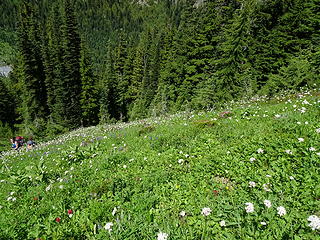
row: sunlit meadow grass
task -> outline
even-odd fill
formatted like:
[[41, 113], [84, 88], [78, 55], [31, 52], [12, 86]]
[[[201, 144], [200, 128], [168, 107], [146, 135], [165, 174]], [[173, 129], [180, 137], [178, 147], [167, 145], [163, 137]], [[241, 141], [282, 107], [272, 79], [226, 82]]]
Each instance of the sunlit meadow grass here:
[[1, 158], [0, 185], [0, 239], [159, 239], [306, 239], [319, 239], [320, 225], [320, 167], [320, 99], [317, 90], [288, 96], [284, 95], [267, 101], [264, 97], [231, 104], [220, 111], [182, 113], [170, 116], [125, 123], [80, 129], [43, 144], [30, 152], [5, 152]]

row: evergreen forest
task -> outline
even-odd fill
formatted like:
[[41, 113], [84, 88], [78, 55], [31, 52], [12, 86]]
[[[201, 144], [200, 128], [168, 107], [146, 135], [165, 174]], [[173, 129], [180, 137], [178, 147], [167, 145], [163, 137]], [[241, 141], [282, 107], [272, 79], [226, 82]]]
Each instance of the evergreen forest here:
[[0, 76], [0, 132], [5, 138], [16, 132], [39, 137], [56, 135], [77, 128], [119, 121], [123, 122], [182, 111], [211, 109], [230, 101], [261, 95], [271, 96], [285, 90], [297, 90], [304, 86], [318, 86], [320, 78], [320, 0], [54, 0], [0, 0], [0, 65], [10, 65], [13, 69], [9, 76]]

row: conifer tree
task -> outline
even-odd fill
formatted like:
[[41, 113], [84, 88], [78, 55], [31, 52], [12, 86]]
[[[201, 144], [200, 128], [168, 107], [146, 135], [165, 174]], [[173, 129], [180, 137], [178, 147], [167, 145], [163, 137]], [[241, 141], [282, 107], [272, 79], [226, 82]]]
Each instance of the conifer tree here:
[[100, 103], [99, 118], [101, 123], [105, 123], [111, 120], [115, 120], [117, 116], [117, 108], [116, 101], [117, 97], [116, 86], [116, 78], [114, 68], [114, 63], [112, 53], [112, 47], [110, 43], [111, 42], [108, 42], [106, 59], [105, 64], [105, 71], [101, 77], [99, 85], [100, 90], [99, 94], [100, 98], [99, 103]]
[[155, 115], [159, 114], [163, 114], [167, 113], [171, 111], [176, 99], [178, 93], [177, 88], [175, 83], [178, 81], [178, 75], [174, 70], [176, 62], [176, 54], [173, 43], [173, 39], [175, 32], [174, 27], [168, 27], [163, 35], [162, 40], [162, 46], [160, 51], [161, 59], [159, 66], [159, 70], [158, 87], [156, 91], [156, 94], [151, 105], [151, 109]]
[[134, 84], [139, 86], [138, 93], [131, 112], [131, 118], [139, 118], [147, 116], [149, 107], [155, 95], [158, 85], [159, 65], [160, 56], [159, 49], [159, 35], [154, 31], [148, 28], [143, 34], [140, 40], [137, 50], [142, 52], [138, 52], [136, 58], [137, 56], [135, 63], [140, 65], [134, 67], [133, 74], [133, 78]]
[[94, 125], [98, 123], [98, 94], [96, 82], [96, 77], [94, 76], [93, 69], [90, 57], [86, 46], [82, 42], [81, 55], [80, 67], [81, 79], [81, 97], [80, 101], [82, 113], [82, 121], [84, 126]]
[[60, 118], [62, 118], [62, 123], [65, 127], [72, 128], [78, 127], [82, 124], [80, 120], [82, 115], [80, 100], [81, 94], [81, 84], [80, 61], [81, 41], [77, 26], [77, 22], [74, 14], [74, 10], [70, 1], [71, 0], [64, 0], [64, 25], [62, 26], [63, 40], [63, 54], [62, 59], [63, 63], [62, 68], [62, 76], [59, 86], [60, 90], [63, 86], [63, 91], [59, 91], [59, 101], [57, 101], [58, 106], [62, 106], [60, 113]]
[[47, 95], [47, 100], [50, 111], [50, 122], [61, 123], [63, 122], [63, 95], [64, 87], [62, 79], [64, 74], [62, 72], [63, 68], [63, 64], [62, 57], [64, 52], [62, 47], [63, 37], [62, 27], [64, 23], [62, 13], [63, 9], [56, 3], [52, 5], [51, 11], [48, 17], [45, 27], [46, 34], [44, 38], [43, 49], [43, 54], [45, 70]]
[[122, 121], [126, 119], [127, 115], [127, 103], [126, 94], [128, 87], [129, 83], [128, 81], [129, 79], [125, 76], [126, 72], [125, 71], [125, 67], [127, 56], [127, 45], [128, 45], [127, 41], [126, 41], [121, 28], [119, 35], [118, 43], [114, 51], [114, 66], [116, 86], [115, 86], [117, 94], [116, 100], [115, 105], [116, 103], [117, 112], [115, 118], [121, 121]]
[[130, 119], [134, 119], [138, 117], [137, 108], [137, 104], [136, 103], [138, 100], [139, 95], [144, 72], [144, 62], [145, 64], [144, 57], [144, 50], [141, 43], [134, 49], [135, 51], [135, 55], [133, 61], [132, 77], [130, 85], [128, 87], [128, 91], [127, 91], [129, 99], [130, 104], [128, 108], [129, 110], [128, 115]]
[[13, 95], [12, 95], [10, 90], [9, 90], [4, 82], [4, 76], [3, 78], [0, 74], [0, 122], [3, 123], [8, 123], [12, 127], [15, 120], [15, 100]]
[[[245, 89], [245, 86], [252, 81], [256, 81], [253, 79], [242, 79], [251, 67], [251, 64], [248, 59], [250, 54], [249, 53], [252, 41], [251, 26], [254, 9], [255, 0], [250, 0], [248, 1], [243, 1], [239, 7], [234, 12], [233, 17], [230, 22], [226, 27], [224, 31], [224, 37], [219, 47], [221, 58], [217, 60], [217, 71], [215, 72], [216, 84], [216, 92], [219, 100], [230, 100], [241, 95]], [[247, 92], [251, 92], [251, 90], [246, 89]]]
[[[47, 102], [47, 97], [45, 85], [45, 76], [42, 56], [41, 53], [41, 32], [37, 22], [37, 17], [34, 6], [27, 1], [23, 1], [20, 9], [19, 18], [19, 48], [21, 56], [20, 67], [22, 69], [20, 79], [23, 86], [23, 104], [22, 109], [25, 126], [29, 128], [36, 119], [45, 119], [48, 113]], [[28, 131], [33, 131], [29, 129]]]

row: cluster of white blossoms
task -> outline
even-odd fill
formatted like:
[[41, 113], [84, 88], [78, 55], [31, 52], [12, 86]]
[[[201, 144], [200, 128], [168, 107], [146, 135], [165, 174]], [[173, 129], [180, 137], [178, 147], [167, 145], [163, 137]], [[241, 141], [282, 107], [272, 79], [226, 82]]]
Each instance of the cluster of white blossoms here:
[[271, 208], [272, 204], [270, 200], [264, 200], [264, 204], [267, 208]]
[[202, 209], [201, 214], [205, 216], [209, 216], [211, 214], [212, 210], [209, 208], [206, 207]]
[[106, 224], [104, 227], [105, 230], [109, 231], [109, 234], [112, 230], [113, 223], [111, 222], [109, 222], [107, 223]]
[[226, 222], [223, 220], [219, 222], [219, 223], [221, 227], [225, 227], [226, 226]]
[[179, 164], [183, 164], [184, 160], [183, 159], [179, 159], [178, 162]]
[[251, 203], [249, 202], [244, 204], [246, 205], [245, 209], [247, 213], [251, 213], [254, 212], [254, 205]]
[[254, 181], [250, 181], [249, 183], [249, 187], [253, 188], [256, 187], [256, 183]]
[[260, 148], [257, 150], [257, 153], [261, 154], [259, 153], [264, 153], [264, 150]]
[[182, 211], [178, 214], [182, 217], [185, 217], [186, 216], [186, 212], [184, 211]]
[[157, 236], [157, 240], [167, 240], [168, 238], [168, 234], [166, 233], [164, 233], [160, 231]]
[[290, 150], [285, 150], [286, 153], [292, 155], [294, 153]]
[[12, 196], [16, 193], [14, 192], [10, 192], [9, 195], [10, 195], [7, 199], [7, 201], [16, 201], [16, 197]]
[[309, 216], [307, 220], [310, 221], [310, 224], [307, 226], [311, 227], [312, 230], [320, 230], [320, 219], [319, 217], [315, 215], [310, 215], [312, 216]]
[[309, 151], [315, 151], [317, 150], [313, 147], [311, 147], [310, 146]]
[[282, 216], [286, 215], [286, 209], [282, 206], [280, 206], [277, 208], [277, 212], [279, 216]]

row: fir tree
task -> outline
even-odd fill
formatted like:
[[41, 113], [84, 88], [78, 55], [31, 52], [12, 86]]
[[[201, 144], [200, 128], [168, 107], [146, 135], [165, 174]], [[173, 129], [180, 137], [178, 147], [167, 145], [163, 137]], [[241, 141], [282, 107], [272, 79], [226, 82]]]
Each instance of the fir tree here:
[[62, 106], [60, 114], [60, 118], [62, 118], [62, 124], [69, 128], [79, 127], [81, 124], [80, 120], [82, 115], [81, 108], [80, 100], [81, 94], [81, 84], [80, 61], [81, 41], [80, 36], [78, 32], [77, 24], [74, 13], [74, 10], [70, 1], [71, 0], [64, 0], [64, 25], [62, 26], [63, 30], [63, 54], [62, 59], [63, 63], [62, 68], [62, 78], [59, 87], [65, 89], [59, 93], [61, 94], [57, 104]]
[[3, 78], [0, 74], [0, 122], [3, 123], [8, 123], [12, 128], [13, 126], [14, 121], [15, 123], [15, 99], [11, 92], [8, 88], [4, 82], [4, 76]]
[[105, 123], [111, 120], [116, 119], [117, 115], [117, 108], [116, 101], [117, 97], [116, 86], [116, 78], [114, 68], [114, 63], [112, 53], [112, 47], [108, 41], [108, 43], [107, 52], [105, 64], [105, 71], [102, 76], [100, 80], [99, 86], [100, 90], [100, 102], [99, 100], [100, 106], [99, 115], [100, 121], [101, 123]]
[[82, 121], [84, 126], [94, 125], [98, 123], [98, 95], [97, 86], [95, 80], [96, 79], [93, 73], [93, 69], [91, 61], [86, 47], [82, 42], [81, 59], [80, 63], [81, 83], [82, 88], [81, 91], [81, 97], [80, 101], [82, 112]]
[[36, 119], [45, 119], [48, 113], [47, 102], [47, 97], [45, 85], [45, 76], [42, 56], [40, 47], [41, 45], [41, 33], [40, 28], [37, 23], [37, 16], [33, 5], [24, 1], [21, 6], [20, 10], [19, 33], [19, 48], [21, 55], [20, 68], [22, 69], [20, 77], [23, 87], [23, 106], [22, 111], [25, 125], [28, 129]]

